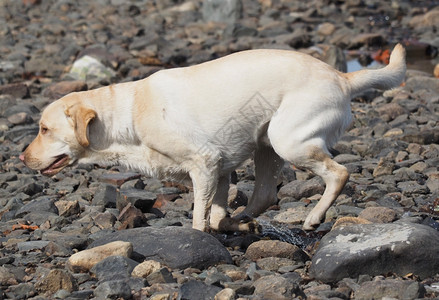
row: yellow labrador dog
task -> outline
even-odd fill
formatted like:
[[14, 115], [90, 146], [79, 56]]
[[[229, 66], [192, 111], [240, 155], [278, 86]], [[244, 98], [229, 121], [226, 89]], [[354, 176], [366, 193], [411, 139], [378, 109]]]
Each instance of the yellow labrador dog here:
[[[394, 49], [388, 66], [375, 70], [363, 70], [345, 74], [310, 56], [293, 51], [273, 50], [253, 50], [241, 52], [195, 66], [160, 71], [143, 80], [113, 85], [93, 90], [70, 94], [50, 104], [42, 114], [39, 134], [20, 157], [27, 166], [49, 176], [56, 174], [65, 167], [78, 163], [95, 163], [105, 165], [120, 164], [152, 176], [165, 177], [185, 174], [190, 176], [194, 187], [193, 227], [199, 230], [251, 230], [255, 224], [242, 216], [256, 217], [276, 201], [276, 189], [277, 177], [286, 160], [299, 167], [307, 168], [323, 178], [326, 188], [322, 197], [306, 219], [302, 227], [310, 231], [320, 224], [327, 210], [342, 190], [349, 176], [346, 168], [333, 161], [329, 151], [351, 122], [350, 98], [355, 94], [372, 87], [386, 89], [398, 86], [405, 76], [405, 50], [399, 43]], [[253, 154], [256, 176], [254, 193], [241, 217], [235, 219], [227, 216], [226, 209], [230, 173]]]

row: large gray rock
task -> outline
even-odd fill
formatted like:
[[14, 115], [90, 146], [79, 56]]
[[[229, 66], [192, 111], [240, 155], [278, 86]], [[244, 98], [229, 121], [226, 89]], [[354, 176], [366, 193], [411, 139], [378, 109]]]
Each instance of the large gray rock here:
[[102, 245], [116, 240], [132, 242], [134, 255], [139, 255], [150, 259], [159, 261], [172, 268], [181, 269], [192, 267], [202, 269], [221, 262], [232, 263], [232, 258], [227, 250], [219, 241], [209, 234], [189, 228], [177, 227], [158, 228], [148, 227], [137, 228], [114, 232], [95, 241], [88, 247], [90, 248]]
[[437, 253], [439, 242], [439, 234], [436, 230], [424, 225], [408, 223], [393, 223], [391, 224], [371, 224], [353, 225], [334, 229], [323, 238], [312, 260], [312, 265], [310, 269], [310, 274], [317, 279], [326, 282], [334, 282], [346, 277], [356, 277], [361, 274], [376, 275], [392, 272], [401, 275], [412, 273], [423, 278], [435, 275], [439, 269], [439, 257]]

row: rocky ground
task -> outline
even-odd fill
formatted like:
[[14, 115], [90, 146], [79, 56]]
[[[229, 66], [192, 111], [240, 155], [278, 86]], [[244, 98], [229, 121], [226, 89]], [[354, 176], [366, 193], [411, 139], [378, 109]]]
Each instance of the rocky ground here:
[[[246, 0], [238, 1], [120, 0], [75, 1], [70, 0], [3, 0], [0, 7], [0, 299], [105, 299], [287, 299], [298, 298], [321, 299], [439, 298], [439, 130], [439, 86], [438, 47], [439, 1], [389, 1], [367, 0], [326, 1]], [[405, 42], [408, 55], [408, 71], [404, 85], [392, 91], [369, 90], [353, 100], [354, 123], [334, 149], [335, 160], [347, 166], [351, 174], [349, 182], [315, 233], [305, 234], [299, 226], [323, 192], [322, 180], [286, 164], [279, 182], [279, 203], [261, 216], [262, 234], [202, 233], [191, 229], [192, 188], [186, 183], [160, 181], [117, 167], [104, 169], [93, 165], [82, 165], [48, 178], [26, 168], [17, 158], [38, 132], [38, 122], [42, 109], [53, 100], [72, 91], [86, 90], [113, 83], [141, 79], [161, 69], [195, 64], [241, 50], [257, 48], [276, 48], [305, 51], [344, 71], [356, 70], [365, 65], [376, 66], [386, 62], [386, 50], [399, 41]], [[249, 161], [233, 175], [229, 200], [231, 213], [245, 205], [254, 185], [253, 163]]]

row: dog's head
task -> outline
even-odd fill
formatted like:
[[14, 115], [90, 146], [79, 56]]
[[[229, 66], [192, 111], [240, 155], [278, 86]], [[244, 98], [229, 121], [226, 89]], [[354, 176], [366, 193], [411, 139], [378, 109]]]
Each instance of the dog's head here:
[[84, 105], [80, 98], [77, 94], [70, 94], [50, 104], [43, 112], [39, 125], [39, 133], [35, 139], [19, 157], [31, 169], [38, 170], [44, 175], [51, 176], [56, 174], [67, 166], [74, 164], [89, 145], [88, 131], [87, 129], [89, 124], [96, 116], [96, 112], [92, 109]]

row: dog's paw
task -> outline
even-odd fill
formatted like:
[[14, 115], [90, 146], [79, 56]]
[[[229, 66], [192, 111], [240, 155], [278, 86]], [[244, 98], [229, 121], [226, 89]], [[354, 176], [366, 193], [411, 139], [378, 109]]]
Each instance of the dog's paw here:
[[247, 222], [241, 221], [239, 225], [239, 230], [241, 231], [253, 233], [257, 234], [261, 233], [261, 225], [254, 219], [249, 220], [245, 221]]
[[241, 223], [246, 223], [250, 222], [254, 220], [250, 215], [243, 213], [241, 213], [233, 217], [233, 219], [237, 220]]
[[211, 229], [222, 232], [234, 232], [238, 231], [245, 232], [257, 233], [261, 232], [259, 223], [254, 219], [249, 216], [244, 216], [246, 217], [238, 218], [234, 217], [234, 218], [227, 217], [221, 220], [217, 226], [213, 226], [211, 225]]
[[237, 221], [238, 221], [239, 231], [255, 233], [257, 234], [261, 232], [261, 226], [254, 218], [249, 215], [244, 213], [241, 213], [236, 216], [232, 218]]
[[319, 217], [311, 214], [309, 215], [308, 215], [302, 227], [303, 230], [310, 231], [314, 231], [321, 223], [321, 221]]

